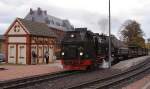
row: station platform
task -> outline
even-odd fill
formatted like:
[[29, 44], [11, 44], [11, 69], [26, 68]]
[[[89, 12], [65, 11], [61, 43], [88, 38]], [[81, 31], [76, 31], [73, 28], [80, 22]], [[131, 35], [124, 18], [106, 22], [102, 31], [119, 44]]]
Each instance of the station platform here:
[[[122, 61], [117, 64], [111, 67], [114, 69], [119, 69], [123, 71], [130, 68], [131, 67], [139, 64], [143, 62], [148, 59], [150, 59], [150, 56], [141, 56], [143, 57], [133, 58], [128, 60]], [[150, 74], [149, 74], [143, 78], [132, 83], [122, 88], [123, 89], [150, 89]]]
[[0, 69], [1, 67], [0, 74], [0, 81], [10, 80], [13, 79], [27, 77], [36, 75], [40, 75], [44, 74], [57, 72], [62, 71], [64, 71], [62, 67], [60, 62], [58, 61], [55, 62], [50, 64], [46, 64], [30, 65], [24, 65], [8, 64], [0, 64]]
[[114, 69], [119, 69], [123, 71], [135, 65], [139, 65], [138, 64], [143, 62], [149, 58], [150, 58], [150, 56], [141, 56], [143, 57], [134, 58], [127, 60], [121, 61], [115, 65], [111, 67]]
[[[40, 75], [44, 74], [57, 72], [61, 71], [65, 71], [62, 66], [60, 62], [61, 61], [57, 61], [55, 62], [50, 64], [46, 64], [30, 65], [24, 65], [8, 64], [0, 64], [0, 69], [1, 67], [0, 74], [0, 81], [10, 80], [13, 79], [27, 77], [36, 75]], [[114, 69], [118, 69], [123, 70], [127, 69], [132, 66], [136, 65], [144, 61], [149, 58], [150, 58], [150, 56], [145, 56], [141, 57], [135, 58], [128, 60], [122, 61], [117, 64], [111, 67]]]

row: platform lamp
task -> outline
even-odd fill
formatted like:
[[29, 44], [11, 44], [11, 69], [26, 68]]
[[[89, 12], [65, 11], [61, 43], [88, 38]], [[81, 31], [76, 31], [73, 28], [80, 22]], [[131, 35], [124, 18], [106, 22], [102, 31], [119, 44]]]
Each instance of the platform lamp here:
[[108, 60], [109, 64], [109, 69], [111, 66], [111, 59], [112, 61], [111, 54], [111, 12], [110, 7], [111, 9], [110, 5], [111, 7], [110, 2], [110, 0], [109, 1], [109, 52], [108, 57], [109, 55], [109, 62]]

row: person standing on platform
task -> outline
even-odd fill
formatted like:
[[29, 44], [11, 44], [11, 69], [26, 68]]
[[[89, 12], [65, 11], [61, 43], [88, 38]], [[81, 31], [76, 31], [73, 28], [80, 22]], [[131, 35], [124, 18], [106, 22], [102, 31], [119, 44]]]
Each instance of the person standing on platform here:
[[47, 50], [45, 53], [46, 64], [50, 63], [49, 62], [49, 54]]
[[36, 64], [36, 59], [37, 55], [36, 55], [35, 51], [32, 51], [32, 64], [36, 65], [34, 64]]

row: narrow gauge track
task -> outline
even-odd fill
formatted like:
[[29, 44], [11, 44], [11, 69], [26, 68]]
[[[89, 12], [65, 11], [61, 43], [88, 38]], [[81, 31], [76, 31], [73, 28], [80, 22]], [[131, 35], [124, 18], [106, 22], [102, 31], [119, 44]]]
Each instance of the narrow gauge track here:
[[70, 86], [70, 87], [64, 89], [110, 89], [108, 88], [114, 89], [110, 87], [112, 87], [117, 85], [124, 81], [126, 81], [131, 78], [135, 76], [137, 76], [141, 74], [146, 71], [149, 71], [150, 67], [150, 61], [148, 60], [144, 62], [129, 69], [125, 71], [115, 74], [110, 77], [104, 78], [103, 79], [99, 79], [95, 80], [82, 83]]
[[0, 89], [16, 89], [21, 88], [27, 86], [28, 86], [39, 83], [47, 81], [49, 81], [65, 77], [70, 76], [81, 72], [79, 71], [61, 71], [63, 72], [51, 73], [45, 74], [43, 75], [39, 75], [28, 77], [11, 80], [5, 81], [0, 81]]

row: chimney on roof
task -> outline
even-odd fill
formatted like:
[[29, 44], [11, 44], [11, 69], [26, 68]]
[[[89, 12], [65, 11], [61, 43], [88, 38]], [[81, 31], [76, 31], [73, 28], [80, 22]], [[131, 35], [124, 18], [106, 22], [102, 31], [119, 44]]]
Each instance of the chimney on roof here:
[[48, 24], [50, 24], [50, 21], [47, 16], [45, 19], [45, 22]]
[[33, 21], [35, 20], [33, 16], [31, 20], [31, 21], [35, 22]]
[[37, 9], [38, 16], [39, 15], [43, 14], [42, 13], [42, 11], [40, 7]]
[[33, 8], [30, 8], [30, 12], [29, 12], [31, 15], [35, 12], [31, 9]]
[[45, 9], [44, 14], [47, 15], [47, 11]]

